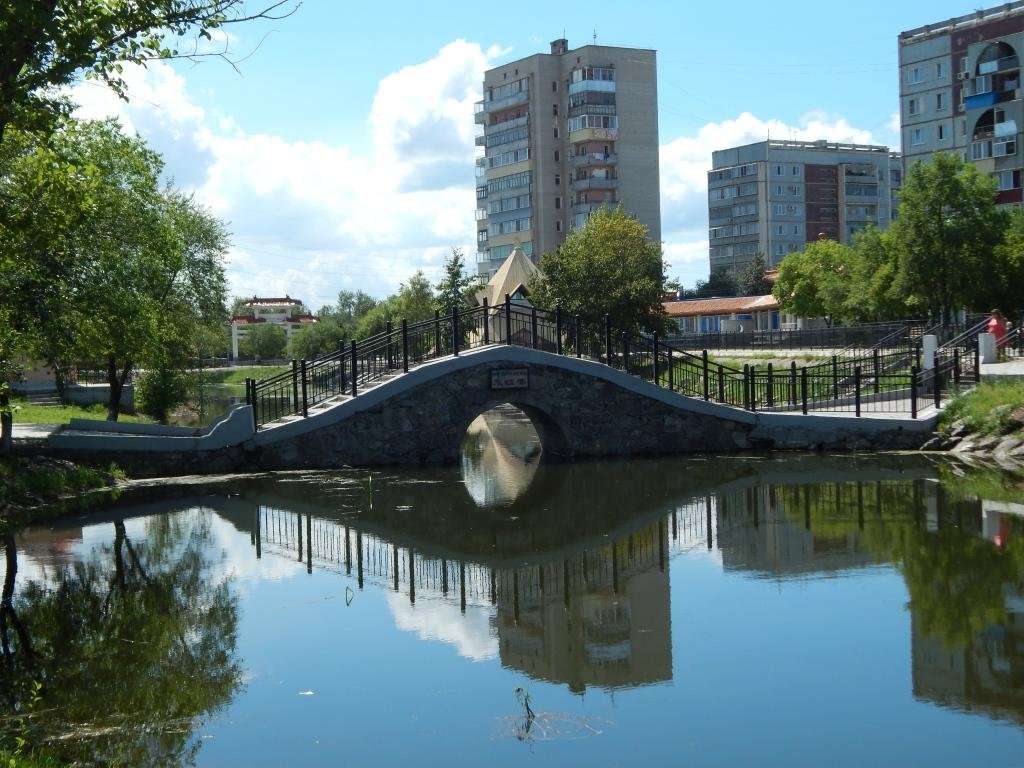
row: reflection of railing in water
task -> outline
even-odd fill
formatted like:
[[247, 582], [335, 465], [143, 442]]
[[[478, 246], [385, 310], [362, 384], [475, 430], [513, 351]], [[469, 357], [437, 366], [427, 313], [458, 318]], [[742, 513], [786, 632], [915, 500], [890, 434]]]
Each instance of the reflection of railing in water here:
[[468, 604], [493, 604], [507, 599], [510, 603], [559, 594], [568, 602], [572, 593], [606, 584], [617, 591], [620, 574], [655, 567], [664, 568], [666, 556], [706, 545], [712, 549], [714, 521], [715, 500], [708, 496], [680, 506], [645, 527], [616, 539], [612, 544], [577, 551], [560, 560], [511, 568], [496, 568], [469, 561], [430, 556], [340, 522], [268, 506], [259, 506], [251, 539], [259, 558], [265, 550], [305, 563], [309, 573], [316, 567], [355, 576], [361, 589], [367, 580], [395, 591], [406, 591], [413, 603], [418, 593], [446, 597], [457, 593], [463, 608]]

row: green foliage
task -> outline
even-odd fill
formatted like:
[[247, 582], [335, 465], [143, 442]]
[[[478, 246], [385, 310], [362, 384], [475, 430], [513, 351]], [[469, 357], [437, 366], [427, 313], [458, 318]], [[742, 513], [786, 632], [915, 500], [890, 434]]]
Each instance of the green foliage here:
[[437, 292], [436, 307], [442, 315], [450, 315], [454, 308], [461, 311], [471, 308], [475, 305], [474, 296], [481, 286], [480, 280], [475, 276], [466, 273], [465, 261], [462, 251], [457, 248], [453, 248], [449, 257], [443, 265], [443, 277], [436, 287]]
[[852, 280], [854, 257], [850, 248], [831, 240], [819, 240], [808, 245], [804, 251], [787, 256], [779, 265], [779, 274], [773, 289], [774, 296], [785, 311], [804, 317], [832, 317], [841, 312], [849, 296]]
[[[14, 423], [55, 424], [69, 423], [72, 418], [93, 419], [104, 419], [106, 412], [105, 406], [99, 404], [83, 405], [47, 405], [30, 403], [19, 399], [13, 399], [14, 417]], [[137, 414], [121, 414], [119, 419], [131, 423], [151, 423], [151, 418]]]
[[991, 296], [989, 284], [995, 265], [996, 248], [1007, 229], [1008, 213], [996, 207], [996, 193], [994, 180], [963, 160], [958, 153], [936, 153], [928, 163], [917, 162], [910, 168], [902, 188], [899, 216], [892, 228], [893, 243], [898, 259], [901, 288], [909, 305], [948, 318], [961, 306], [977, 308], [988, 303]]
[[435, 299], [430, 283], [422, 272], [418, 271], [402, 284], [397, 293], [378, 303], [358, 320], [355, 333], [356, 339], [362, 339], [384, 331], [387, 323], [391, 322], [394, 328], [405, 318], [410, 324], [432, 318], [435, 306]]
[[223, 260], [228, 241], [223, 225], [187, 196], [159, 184], [162, 160], [139, 139], [126, 136], [114, 121], [67, 123], [44, 144], [32, 144], [16, 131], [5, 145], [0, 191], [7, 204], [0, 208], [0, 289], [22, 297], [17, 329], [30, 338], [41, 357], [59, 370], [75, 360], [96, 361], [106, 368], [111, 386], [108, 418], [118, 418], [120, 388], [135, 365], [180, 367], [196, 353], [195, 339], [201, 327], [225, 321]]
[[979, 297], [975, 302], [975, 308], [984, 311], [999, 307], [1004, 313], [1009, 315], [1016, 310], [1024, 307], [1024, 209], [1014, 208], [1011, 213], [1009, 223], [1003, 240], [996, 248], [991, 267], [985, 271], [983, 278], [990, 295]]
[[693, 298], [729, 297], [737, 295], [738, 291], [737, 282], [731, 271], [723, 266], [711, 272], [707, 281], [697, 281], [693, 294]]
[[992, 383], [983, 383], [955, 397], [944, 409], [940, 418], [940, 426], [946, 430], [956, 421], [963, 420], [972, 432], [983, 434], [1001, 434], [1024, 427], [1024, 383], [1016, 381], [997, 381]]
[[747, 296], [761, 296], [771, 293], [772, 283], [766, 278], [767, 264], [763, 253], [758, 252], [754, 257], [752, 261], [741, 270], [737, 283], [737, 290], [740, 295]]
[[273, 377], [290, 369], [286, 366], [253, 366], [251, 367], [235, 367], [227, 369], [209, 371], [203, 370], [202, 375], [204, 382], [212, 384], [243, 385], [246, 378], [254, 378], [259, 379]]
[[573, 230], [556, 250], [543, 255], [540, 262], [540, 276], [529, 288], [531, 301], [541, 309], [552, 310], [558, 304], [567, 316], [578, 315], [588, 323], [597, 323], [607, 314], [616, 328], [654, 331], [664, 324], [664, 310], [662, 306], [663, 264], [660, 244], [649, 240], [647, 228], [620, 208], [603, 207], [594, 212], [584, 226]]
[[342, 329], [332, 317], [321, 317], [317, 323], [304, 326], [292, 335], [288, 350], [289, 357], [296, 359], [308, 359], [329, 353], [337, 351], [340, 343], [344, 340]]
[[275, 359], [283, 357], [287, 344], [287, 337], [286, 332], [280, 325], [267, 322], [255, 324], [249, 327], [247, 335], [240, 343], [240, 353], [245, 356], [260, 359]]
[[[28, 129], [48, 128], [71, 108], [60, 89], [84, 74], [106, 82], [124, 99], [128, 96], [122, 74], [125, 63], [140, 63], [163, 58], [198, 58], [197, 44], [200, 39], [211, 40], [211, 32], [226, 25], [260, 17], [277, 18], [288, 14], [293, 6], [274, 1], [260, 11], [239, 0], [8, 0], [0, 5], [0, 48], [4, 59], [0, 72], [0, 142], [8, 125]], [[196, 35], [193, 41], [181, 40], [186, 35]], [[184, 50], [179, 50], [177, 42], [184, 42]]]
[[167, 423], [169, 413], [188, 400], [192, 383], [192, 376], [187, 371], [165, 367], [157, 367], [145, 371], [136, 378], [134, 392], [137, 409], [146, 415], [163, 424]]
[[0, 458], [0, 509], [16, 508], [50, 502], [62, 496], [80, 494], [86, 491], [107, 487], [124, 478], [124, 473], [113, 464], [107, 469], [97, 469], [74, 464], [67, 461], [39, 458], [24, 458], [15, 456]]

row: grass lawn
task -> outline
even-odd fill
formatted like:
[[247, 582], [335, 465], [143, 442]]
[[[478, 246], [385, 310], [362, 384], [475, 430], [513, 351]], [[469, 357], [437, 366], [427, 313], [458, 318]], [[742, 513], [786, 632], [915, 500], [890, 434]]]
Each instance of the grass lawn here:
[[[1012, 381], [999, 381], [992, 383], [984, 383], [953, 399], [942, 414], [942, 427], [948, 427], [957, 420], [964, 420], [972, 432], [983, 434], [1001, 434], [1012, 428], [1016, 424], [1020, 409], [1024, 408], [1024, 382]], [[1011, 416], [1016, 412], [1017, 418]]]
[[285, 366], [256, 366], [254, 367], [240, 367], [227, 370], [202, 371], [202, 376], [204, 383], [215, 384], [227, 384], [243, 386], [246, 378], [264, 379], [291, 370]]
[[[15, 423], [60, 424], [68, 423], [72, 418], [93, 419], [106, 419], [105, 405], [95, 404], [87, 406], [73, 405], [45, 405], [29, 403], [23, 400], [14, 399], [14, 404], [16, 408], [13, 419]], [[123, 422], [146, 423], [152, 423], [151, 419], [142, 415], [134, 415], [122, 413], [118, 419]]]

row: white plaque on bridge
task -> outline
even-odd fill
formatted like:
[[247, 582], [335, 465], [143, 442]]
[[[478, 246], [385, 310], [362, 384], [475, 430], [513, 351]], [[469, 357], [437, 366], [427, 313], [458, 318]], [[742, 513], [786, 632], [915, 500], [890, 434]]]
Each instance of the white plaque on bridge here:
[[529, 370], [526, 368], [517, 368], [515, 369], [499, 369], [491, 370], [491, 390], [525, 389], [529, 387]]

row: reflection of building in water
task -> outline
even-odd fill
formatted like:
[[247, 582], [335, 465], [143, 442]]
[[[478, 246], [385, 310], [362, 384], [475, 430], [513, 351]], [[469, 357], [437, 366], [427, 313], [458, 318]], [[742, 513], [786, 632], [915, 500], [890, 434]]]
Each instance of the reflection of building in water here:
[[[1003, 584], [1004, 622], [989, 625], [971, 639], [969, 643], [951, 646], [942, 638], [924, 632], [917, 617], [912, 612], [911, 621], [913, 691], [915, 697], [964, 710], [983, 713], [988, 716], [1009, 719], [1024, 725], [1024, 595], [1017, 584]], [[1007, 544], [1015, 529], [1013, 522], [1024, 510], [1024, 505], [985, 501], [980, 503], [980, 525], [975, 532], [1001, 549]]]
[[539, 678], [568, 685], [572, 691], [583, 691], [588, 685], [608, 688], [647, 684], [671, 679], [672, 674], [667, 536], [663, 519], [607, 547], [583, 553], [562, 563], [546, 564], [513, 574], [516, 582], [510, 595], [499, 597], [495, 623], [502, 663]]
[[72, 564], [76, 561], [75, 548], [83, 541], [82, 527], [53, 530], [41, 527], [32, 527], [21, 531], [16, 537], [19, 551], [43, 568]]
[[541, 448], [539, 437], [534, 426], [527, 416], [512, 406], [500, 406], [477, 417], [468, 428], [462, 456], [463, 475], [466, 488], [476, 504], [480, 506], [490, 506], [510, 503], [526, 490], [533, 479], [539, 463]]
[[807, 489], [796, 486], [787, 488], [788, 493], [780, 494], [776, 486], [760, 486], [737, 493], [715, 497], [717, 528], [723, 565], [727, 569], [759, 571], [772, 576], [807, 575], [872, 565], [876, 558], [860, 544], [858, 530], [845, 525], [826, 530], [811, 525]]

